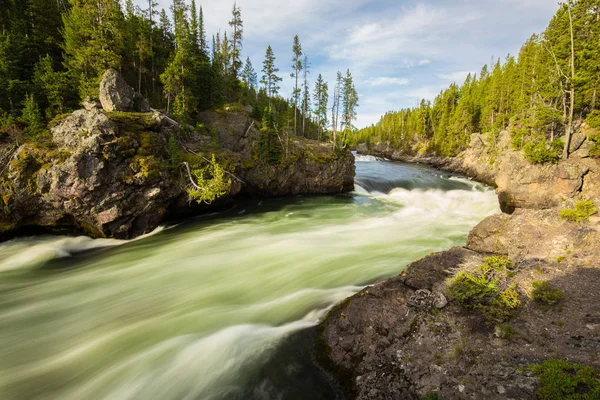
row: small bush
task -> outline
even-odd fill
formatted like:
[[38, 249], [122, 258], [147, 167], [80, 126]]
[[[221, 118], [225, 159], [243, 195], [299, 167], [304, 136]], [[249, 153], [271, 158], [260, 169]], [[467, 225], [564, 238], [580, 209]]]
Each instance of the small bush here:
[[482, 313], [490, 320], [509, 320], [521, 306], [518, 293], [515, 285], [511, 285], [508, 281], [514, 268], [512, 261], [505, 257], [494, 256], [487, 257], [481, 265], [472, 270], [461, 270], [449, 282], [449, 297], [454, 301], [464, 307], [481, 309]]
[[540, 364], [530, 366], [530, 370], [539, 376], [539, 386], [537, 394], [540, 400], [555, 400], [568, 399], [575, 400], [600, 399], [600, 375], [596, 370], [591, 367], [578, 364], [572, 364], [560, 359], [548, 359]]
[[232, 183], [231, 179], [225, 179], [225, 170], [217, 162], [214, 154], [213, 153], [211, 161], [207, 166], [195, 169], [192, 172], [196, 181], [193, 185], [194, 186], [187, 189], [187, 192], [191, 200], [195, 200], [198, 204], [204, 203], [209, 204], [226, 194], [230, 188]]
[[437, 392], [429, 392], [425, 395], [424, 400], [438, 400], [439, 398]]
[[484, 259], [484, 262], [481, 267], [482, 271], [487, 271], [491, 270], [500, 272], [501, 271], [510, 270], [514, 270], [514, 264], [509, 258], [501, 256], [492, 256]]
[[591, 147], [589, 151], [589, 155], [592, 157], [600, 157], [600, 134], [593, 134], [587, 138], [595, 144]]
[[581, 201], [576, 203], [574, 209], [565, 209], [560, 211], [560, 218], [571, 221], [579, 222], [588, 221], [589, 217], [597, 213], [597, 210], [594, 201]]
[[593, 110], [586, 118], [586, 122], [590, 127], [600, 131], [600, 111], [598, 110]]
[[546, 305], [553, 305], [564, 299], [564, 292], [561, 290], [553, 287], [549, 281], [543, 281], [539, 282], [532, 282], [533, 290], [531, 294], [531, 298], [535, 301], [542, 303]]
[[531, 164], [557, 163], [561, 157], [564, 145], [564, 143], [561, 139], [557, 139], [548, 144], [545, 139], [543, 139], [535, 144], [531, 142], [527, 143], [523, 146], [524, 156]]
[[451, 299], [463, 306], [473, 306], [479, 303], [484, 299], [495, 295], [499, 292], [495, 282], [489, 280], [485, 275], [477, 274], [465, 271], [461, 271], [453, 278], [450, 288]]

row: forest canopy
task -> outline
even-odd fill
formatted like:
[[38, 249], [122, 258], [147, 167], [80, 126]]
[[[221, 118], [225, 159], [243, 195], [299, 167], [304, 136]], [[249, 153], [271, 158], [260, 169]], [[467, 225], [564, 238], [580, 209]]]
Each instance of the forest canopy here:
[[[290, 57], [293, 61], [295, 88], [291, 98], [283, 98], [279, 92], [280, 75], [276, 56], [268, 44], [261, 71], [256, 71], [249, 58], [243, 59], [244, 26], [242, 9], [233, 3], [228, 29], [208, 38], [205, 27], [205, 14], [195, 0], [172, 0], [170, 10], [159, 10], [157, 1], [147, 0], [147, 7], [136, 6], [132, 0], [0, 0], [0, 132], [24, 132], [26, 139], [36, 138], [53, 118], [79, 108], [83, 99], [97, 97], [100, 78], [106, 69], [112, 68], [120, 72], [131, 86], [146, 97], [154, 108], [162, 110], [193, 126], [199, 112], [220, 107], [228, 103], [251, 104], [256, 120], [269, 119], [274, 129], [321, 140], [330, 140], [329, 128], [341, 138], [349, 137], [347, 131], [353, 131], [358, 97], [349, 69], [344, 75], [340, 72], [334, 89], [333, 104], [329, 102], [329, 87], [319, 74], [313, 89], [308, 81], [309, 61], [297, 36], [291, 42]], [[333, 114], [330, 121], [328, 111]]]
[[378, 123], [361, 130], [354, 143], [388, 143], [394, 148], [412, 153], [453, 156], [468, 147], [472, 133], [484, 133], [492, 149], [497, 143], [499, 133], [510, 126], [511, 143], [515, 149], [522, 150], [531, 162], [554, 162], [566, 155], [567, 143], [577, 120], [595, 121], [600, 114], [600, 102], [598, 90], [600, 82], [600, 3], [596, 0], [575, 0], [562, 3], [544, 33], [531, 36], [522, 47], [517, 57], [509, 55], [503, 60], [499, 59], [490, 65], [484, 65], [478, 74], [469, 74], [462, 85], [453, 84], [437, 96], [433, 102], [422, 100], [417, 107], [386, 113]]

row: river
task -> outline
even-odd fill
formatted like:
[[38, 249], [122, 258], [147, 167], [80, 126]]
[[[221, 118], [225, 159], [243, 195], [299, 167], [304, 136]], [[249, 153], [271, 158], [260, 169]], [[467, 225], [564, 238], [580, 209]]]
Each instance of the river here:
[[332, 398], [334, 390], [293, 337], [316, 325], [327, 309], [375, 281], [398, 274], [409, 263], [429, 253], [465, 243], [469, 230], [485, 217], [499, 211], [498, 202], [493, 190], [466, 178], [455, 177], [423, 166], [394, 163], [360, 155], [357, 160], [356, 192], [345, 195], [244, 201], [228, 211], [164, 227], [134, 241], [47, 236], [21, 238], [0, 244], [0, 400], [43, 399], [280, 399]]

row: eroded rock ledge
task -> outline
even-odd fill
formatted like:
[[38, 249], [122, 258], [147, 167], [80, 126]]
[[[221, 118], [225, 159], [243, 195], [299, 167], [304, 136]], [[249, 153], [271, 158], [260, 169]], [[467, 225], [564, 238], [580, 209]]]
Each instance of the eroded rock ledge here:
[[[320, 326], [316, 356], [322, 365], [336, 376], [350, 399], [536, 399], [540, 379], [527, 367], [549, 358], [558, 358], [600, 369], [600, 217], [596, 215], [583, 222], [570, 222], [559, 218], [560, 210], [582, 200], [592, 200], [600, 206], [600, 161], [585, 154], [589, 146], [581, 130], [574, 142], [572, 159], [555, 165], [532, 166], [510, 147], [506, 131], [501, 135], [500, 148], [491, 164], [492, 152], [476, 134], [468, 150], [455, 159], [413, 157], [391, 152], [382, 146], [358, 151], [407, 162], [422, 162], [444, 170], [461, 173], [495, 186], [505, 213], [488, 217], [471, 231], [466, 245], [430, 255], [409, 265], [401, 275], [367, 288], [332, 310]], [[448, 280], [458, 272], [480, 264], [490, 255], [508, 256], [516, 266], [512, 278], [522, 306], [516, 316], [506, 321], [490, 321], [479, 309], [467, 309], [451, 301], [444, 307], [434, 301], [442, 296], [449, 298]], [[554, 287], [564, 292], [565, 299], [556, 306], [543, 306], [531, 299], [534, 282], [547, 281]]]
[[[559, 358], [600, 368], [600, 268], [599, 262], [600, 218], [596, 217], [587, 223], [562, 221], [554, 210], [518, 210], [512, 215], [496, 215], [485, 220], [472, 230], [465, 248], [459, 247], [433, 254], [413, 263], [399, 276], [365, 289], [331, 312], [320, 328], [319, 349], [322, 363], [340, 379], [349, 397], [359, 399], [422, 399], [429, 393], [435, 393], [439, 399], [535, 399], [538, 380], [526, 367], [547, 358]], [[451, 302], [442, 309], [422, 307], [410, 301], [417, 291], [425, 289], [434, 293], [447, 293], [447, 279], [463, 265], [479, 263], [490, 254], [509, 255], [516, 265], [514, 280], [523, 306], [515, 318], [502, 324], [490, 324], [478, 310], [466, 310]], [[558, 307], [543, 307], [528, 298], [532, 290], [532, 282], [545, 280], [565, 292], [565, 299]]]
[[508, 131], [501, 132], [496, 148], [490, 148], [484, 134], [473, 134], [468, 149], [454, 158], [415, 156], [394, 150], [385, 144], [377, 144], [369, 148], [362, 144], [358, 149], [359, 153], [370, 154], [398, 161], [424, 163], [439, 169], [462, 174], [496, 187], [503, 212], [512, 213], [516, 208], [545, 209], [560, 206], [566, 198], [575, 200], [583, 198], [600, 201], [600, 159], [590, 157], [589, 152], [594, 143], [587, 138], [594, 131], [583, 123], [572, 140], [570, 159], [562, 160], [557, 164], [533, 165], [526, 161], [520, 151], [515, 151], [510, 144], [510, 135]]
[[[85, 100], [83, 109], [57, 119], [50, 128], [50, 134], [34, 142], [17, 146], [6, 138], [0, 138], [0, 240], [23, 228], [40, 227], [56, 232], [83, 233], [93, 237], [129, 238], [151, 231], [169, 217], [181, 217], [201, 213], [212, 207], [218, 207], [240, 196], [277, 196], [307, 194], [330, 194], [351, 191], [354, 187], [354, 158], [349, 151], [334, 152], [329, 145], [298, 137], [290, 146], [290, 156], [274, 166], [257, 156], [259, 130], [256, 122], [250, 116], [251, 111], [241, 107], [205, 112], [200, 116], [204, 125], [182, 131], [174, 121], [151, 109], [146, 101], [125, 83], [117, 72], [110, 70], [105, 73], [100, 88], [100, 101]], [[182, 173], [179, 158], [190, 161], [210, 158], [213, 153], [227, 171], [233, 182], [228, 193], [215, 204], [201, 206], [190, 203], [186, 191], [188, 177]]]

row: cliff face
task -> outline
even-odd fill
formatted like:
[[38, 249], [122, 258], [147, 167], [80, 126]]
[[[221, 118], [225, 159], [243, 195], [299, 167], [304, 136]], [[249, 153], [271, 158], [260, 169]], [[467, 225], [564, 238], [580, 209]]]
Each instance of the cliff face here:
[[[48, 136], [20, 146], [8, 142], [0, 144], [0, 159], [3, 163], [0, 172], [0, 238], [20, 228], [40, 227], [61, 232], [82, 232], [94, 237], [130, 238], [152, 230], [168, 216], [183, 216], [201, 212], [242, 195], [273, 196], [340, 193], [353, 189], [354, 159], [350, 151], [336, 152], [326, 145], [298, 138], [290, 146], [290, 156], [275, 166], [257, 157], [256, 147], [259, 133], [256, 122], [251, 119], [247, 109], [204, 112], [205, 126], [183, 131], [175, 122], [157, 112], [138, 112], [148, 110], [148, 104], [123, 83], [113, 70], [104, 75], [100, 93], [102, 107], [96, 102], [84, 101], [85, 108], [56, 121]], [[181, 158], [193, 164], [210, 159], [213, 153], [228, 173], [232, 183], [230, 189], [216, 204], [197, 206], [189, 201], [186, 190], [190, 180], [181, 167]], [[173, 148], [173, 137], [178, 145]]]
[[595, 132], [583, 123], [573, 138], [571, 146], [571, 154], [568, 160], [562, 160], [555, 164], [533, 165], [526, 160], [519, 151], [515, 151], [510, 144], [510, 136], [508, 131], [501, 132], [496, 147], [488, 146], [485, 135], [473, 134], [469, 148], [455, 158], [412, 156], [396, 151], [384, 144], [377, 144], [368, 149], [365, 145], [359, 146], [359, 152], [401, 161], [427, 163], [437, 168], [467, 175], [496, 187], [502, 210], [511, 213], [515, 208], [544, 209], [559, 206], [566, 199], [578, 200], [583, 198], [597, 201], [600, 205], [600, 159], [590, 157], [590, 150], [595, 144], [587, 138]]
[[[531, 165], [509, 146], [507, 133], [502, 133], [499, 149], [492, 151], [479, 136], [474, 136], [470, 148], [456, 159], [412, 157], [364, 148], [359, 151], [406, 161], [425, 162], [446, 170], [463, 173], [496, 186], [505, 213], [488, 217], [472, 230], [465, 246], [430, 255], [409, 265], [401, 275], [365, 289], [332, 311], [321, 325], [317, 346], [322, 364], [337, 376], [350, 398], [363, 399], [479, 399], [536, 399], [542, 383], [529, 367], [551, 357], [600, 369], [600, 315], [598, 311], [600, 287], [600, 218], [597, 214], [577, 222], [560, 218], [560, 212], [581, 200], [592, 200], [599, 206], [600, 162], [589, 157], [589, 144], [584, 127], [574, 141], [572, 158], [554, 165]], [[498, 296], [483, 297], [478, 305], [465, 306], [452, 296], [451, 279], [459, 274], [480, 271], [485, 259], [491, 255], [509, 258], [513, 265], [493, 285], [504, 284], [513, 289], [519, 304], [515, 309], [490, 312], [484, 302], [500, 301]], [[574, 393], [597, 397], [600, 387], [579, 382], [573, 384]], [[545, 288], [553, 288], [556, 302], [545, 302], [538, 289], [542, 283]], [[555, 390], [556, 398], [567, 395]]]

